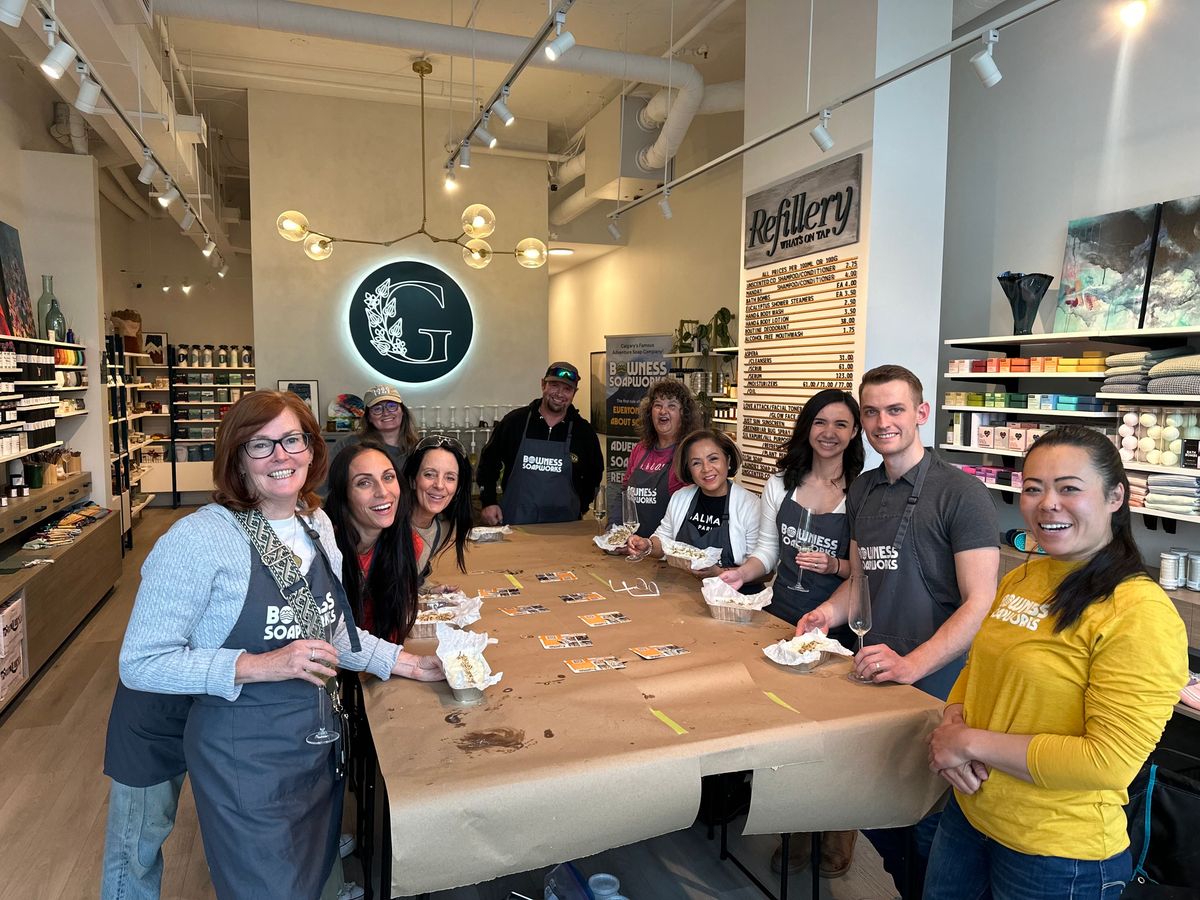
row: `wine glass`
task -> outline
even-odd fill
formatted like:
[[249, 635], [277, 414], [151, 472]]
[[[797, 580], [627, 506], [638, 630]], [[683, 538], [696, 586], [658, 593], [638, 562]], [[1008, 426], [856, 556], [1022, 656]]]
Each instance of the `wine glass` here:
[[[622, 523], [632, 529], [635, 534], [640, 525], [637, 505], [629, 488], [623, 488], [622, 493]], [[643, 559], [649, 551], [649, 547], [645, 551], [639, 554], [631, 552], [626, 556], [627, 562], [636, 562]]]
[[[330, 744], [336, 741], [341, 737], [340, 732], [336, 727], [327, 727], [327, 721], [330, 717], [327, 713], [328, 691], [336, 689], [338, 682], [335, 674], [329, 681], [318, 686], [318, 730], [308, 735], [305, 739], [306, 743], [316, 745]], [[332, 642], [332, 625], [323, 625], [324, 639], [328, 642]]]
[[[869, 581], [865, 575], [854, 575], [850, 580], [849, 612], [848, 619], [849, 628], [858, 636], [858, 645], [857, 654], [861, 654], [864, 646], [864, 636], [872, 628], [872, 619]], [[874, 683], [871, 676], [862, 677], [857, 674], [857, 670], [852, 670], [847, 676], [850, 680], [864, 684]]]
[[[797, 525], [797, 540], [796, 547], [797, 553], [808, 553], [816, 550], [811, 531], [813, 515], [811, 509], [800, 507]], [[804, 571], [797, 566], [797, 577], [795, 583], [787, 586], [789, 590], [800, 592], [806, 592], [810, 590], [802, 584]]]

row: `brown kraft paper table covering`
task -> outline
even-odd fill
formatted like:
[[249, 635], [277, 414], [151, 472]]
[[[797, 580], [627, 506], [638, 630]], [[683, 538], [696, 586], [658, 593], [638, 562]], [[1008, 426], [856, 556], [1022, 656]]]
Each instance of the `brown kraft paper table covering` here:
[[[844, 679], [850, 662], [837, 660], [806, 676], [773, 664], [761, 648], [792, 634], [792, 626], [760, 611], [745, 625], [711, 619], [695, 577], [650, 560], [635, 564], [602, 554], [590, 541], [593, 524], [522, 527], [498, 543], [469, 545], [467, 576], [453, 568], [452, 553], [439, 557], [434, 578], [468, 592], [521, 585], [520, 596], [484, 600], [482, 619], [469, 628], [500, 639], [485, 652], [493, 671], [505, 673], [478, 707], [458, 706], [446, 684], [395, 679], [365, 684], [366, 709], [390, 803], [392, 835], [392, 893], [397, 896], [447, 889], [581, 857], [690, 826], [698, 810], [701, 775], [754, 770], [748, 834], [909, 824], [921, 818], [941, 797], [946, 783], [928, 771], [925, 738], [940, 720], [941, 703], [909, 686], [859, 686]], [[573, 674], [563, 660], [617, 655], [626, 669]], [[593, 647], [543, 650], [537, 635], [587, 632]], [[679, 657], [643, 661], [629, 647], [673, 643], [691, 651]], [[662, 596], [641, 599], [609, 588], [641, 579], [657, 582]], [[588, 628], [577, 616], [619, 610], [630, 623]], [[509, 617], [499, 607], [545, 605], [547, 613]], [[542, 584], [534, 574], [572, 570], [577, 580]], [[568, 604], [559, 595], [593, 590], [606, 599]], [[416, 653], [433, 653], [435, 640], [412, 640], [407, 648]]]

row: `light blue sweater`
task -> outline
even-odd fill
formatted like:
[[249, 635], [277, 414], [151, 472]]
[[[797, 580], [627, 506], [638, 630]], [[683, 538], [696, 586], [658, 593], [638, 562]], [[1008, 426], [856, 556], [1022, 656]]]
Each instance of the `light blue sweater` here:
[[[209, 694], [233, 701], [240, 695], [241, 685], [234, 683], [236, 661], [243, 649], [221, 649], [241, 614], [250, 581], [252, 548], [232, 514], [220, 505], [210, 504], [179, 520], [154, 546], [141, 569], [141, 582], [120, 654], [120, 677], [129, 689], [168, 694]], [[371, 672], [383, 680], [389, 678], [401, 648], [358, 629], [362, 652], [352, 653], [344, 621], [340, 619], [332, 642], [339, 652], [339, 666], [350, 670]], [[336, 575], [340, 580], [341, 558], [328, 516], [318, 510], [311, 519]]]

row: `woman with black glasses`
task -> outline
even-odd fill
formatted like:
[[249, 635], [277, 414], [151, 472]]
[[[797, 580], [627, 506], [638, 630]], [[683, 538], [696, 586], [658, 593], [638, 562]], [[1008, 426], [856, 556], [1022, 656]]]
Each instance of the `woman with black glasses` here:
[[366, 439], [371, 439], [382, 445], [392, 462], [397, 473], [402, 473], [407, 456], [418, 440], [418, 431], [399, 391], [391, 385], [377, 385], [367, 390], [364, 395], [365, 414], [355, 430], [340, 440], [329, 456], [334, 459], [344, 449]]
[[[436, 656], [415, 656], [356, 627], [340, 579], [342, 561], [329, 518], [318, 509], [314, 487], [325, 478], [326, 450], [311, 410], [294, 394], [259, 390], [244, 397], [228, 411], [218, 435], [214, 464], [215, 502], [179, 520], [155, 545], [142, 568], [142, 579], [120, 656], [121, 691], [133, 696], [116, 722], [110, 722], [109, 770], [117, 790], [121, 772], [140, 774], [181, 743], [192, 784], [207, 858], [217, 897], [295, 898], [323, 896], [327, 882], [341, 883], [335, 873], [342, 794], [338, 741], [322, 743], [336, 726], [326, 685], [340, 668], [430, 681], [444, 678]], [[166, 734], [162, 722], [138, 718], [138, 692], [193, 696], [186, 727], [180, 734]], [[109, 829], [108, 840], [119, 840], [140, 824], [130, 821]]]
[[413, 492], [412, 523], [420, 576], [423, 581], [431, 573], [433, 557], [454, 545], [458, 569], [465, 574], [465, 547], [472, 520], [471, 490], [472, 470], [470, 461], [462, 445], [458, 440], [442, 435], [429, 435], [418, 442], [406, 463], [404, 471], [405, 480]]

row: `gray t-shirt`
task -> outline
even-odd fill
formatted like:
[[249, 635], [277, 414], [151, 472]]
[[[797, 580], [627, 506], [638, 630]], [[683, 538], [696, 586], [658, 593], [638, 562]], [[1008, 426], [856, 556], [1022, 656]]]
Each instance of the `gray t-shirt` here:
[[[995, 507], [986, 487], [977, 479], [942, 460], [929, 448], [924, 449], [931, 458], [927, 475], [913, 515], [909, 534], [915, 545], [922, 573], [931, 593], [930, 601], [957, 608], [962, 602], [956, 575], [954, 556], [957, 552], [999, 545], [998, 520]], [[862, 474], [852, 484], [848, 494], [847, 509], [852, 537], [856, 537], [855, 521], [858, 515], [902, 515], [914, 485], [918, 464], [903, 475], [893, 484], [889, 484], [884, 466]]]

